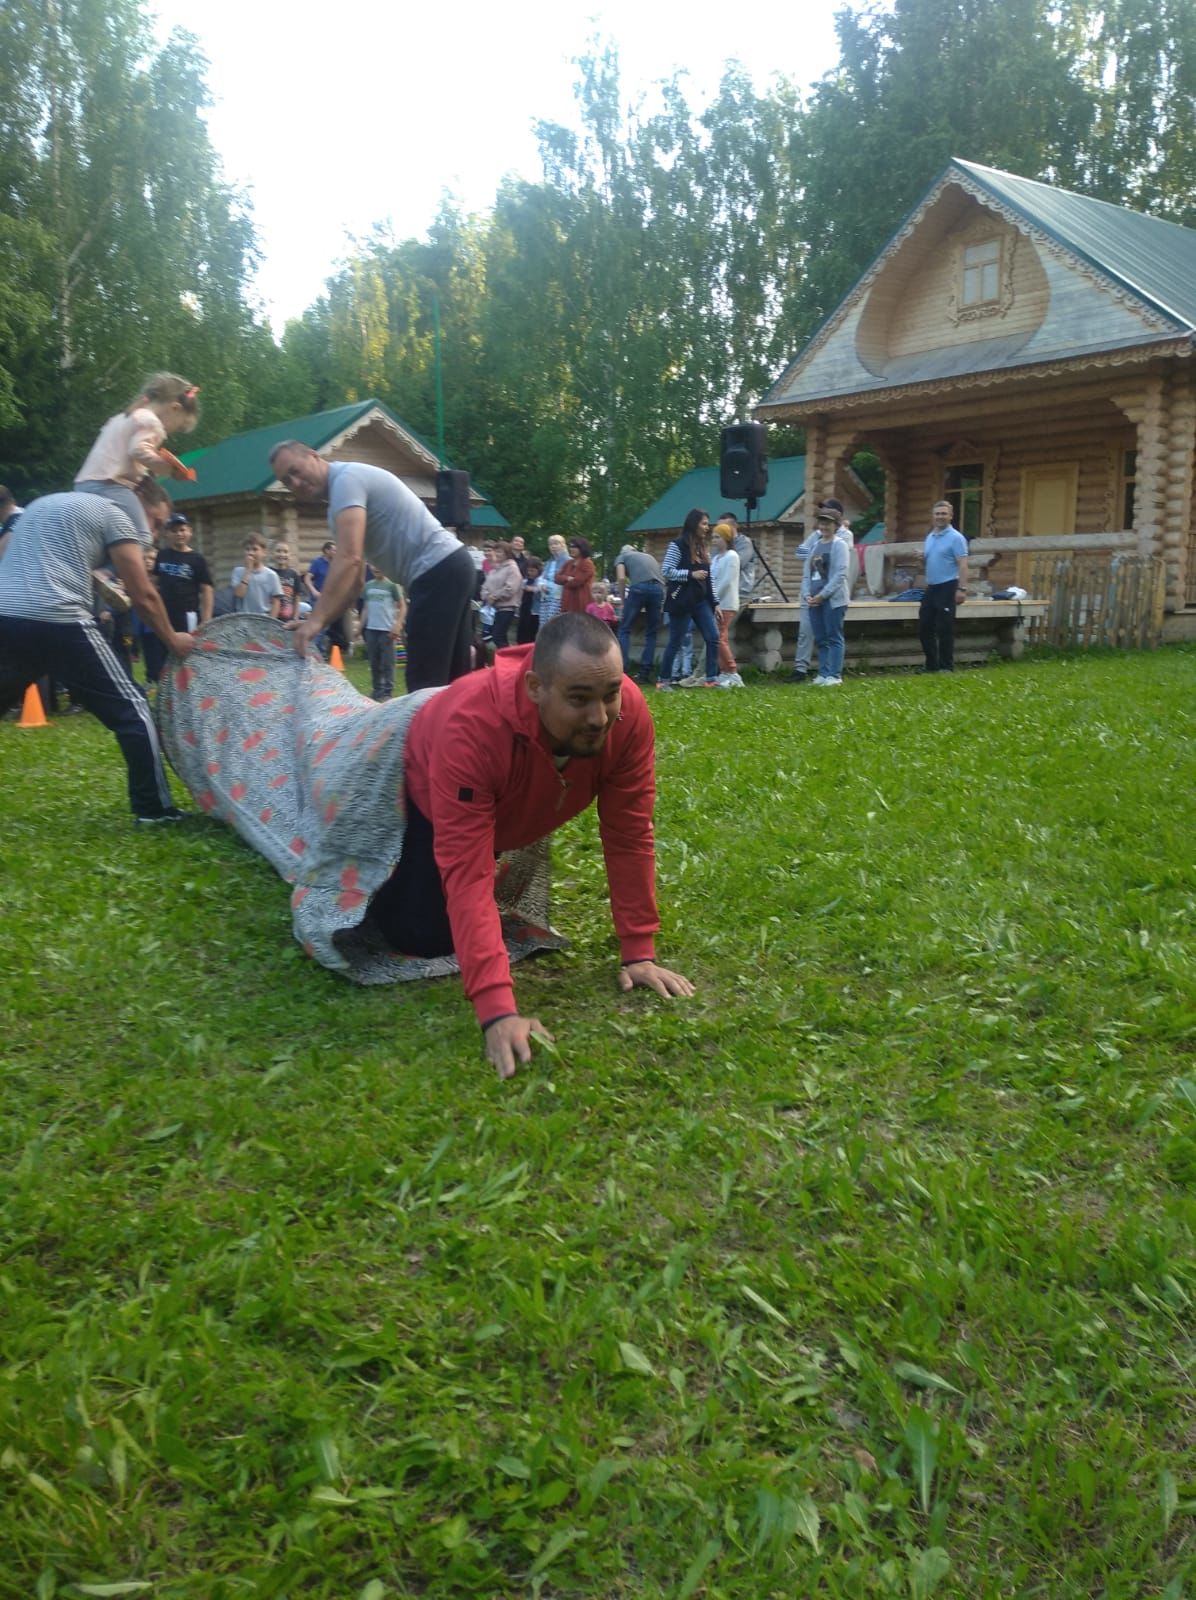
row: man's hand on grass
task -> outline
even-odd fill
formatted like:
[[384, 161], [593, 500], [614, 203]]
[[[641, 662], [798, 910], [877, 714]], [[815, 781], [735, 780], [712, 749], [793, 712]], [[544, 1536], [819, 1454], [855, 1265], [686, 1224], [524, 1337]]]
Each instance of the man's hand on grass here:
[[538, 1019], [513, 1015], [497, 1019], [484, 1032], [484, 1047], [486, 1058], [495, 1066], [499, 1079], [514, 1077], [518, 1062], [530, 1062], [532, 1041], [537, 1035], [550, 1042], [554, 1039]]
[[679, 996], [686, 997], [692, 996], [695, 991], [693, 983], [682, 975], [658, 965], [653, 960], [642, 960], [625, 964], [620, 970], [618, 976], [619, 987], [626, 993], [636, 986], [649, 987], [662, 997], [667, 998]]

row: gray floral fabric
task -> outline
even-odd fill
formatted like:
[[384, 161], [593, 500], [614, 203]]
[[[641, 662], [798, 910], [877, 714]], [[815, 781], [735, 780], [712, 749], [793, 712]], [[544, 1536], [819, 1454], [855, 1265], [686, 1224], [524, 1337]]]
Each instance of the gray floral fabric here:
[[[345, 675], [314, 657], [300, 658], [281, 624], [266, 616], [236, 615], [217, 618], [199, 630], [197, 648], [185, 661], [173, 658], [159, 685], [156, 712], [163, 748], [201, 810], [228, 823], [290, 883], [294, 935], [311, 958], [361, 984], [377, 984], [457, 973], [456, 958], [415, 958], [390, 950], [368, 916], [369, 901], [400, 860], [405, 824], [404, 753], [410, 720], [437, 688], [378, 704], [357, 692]], [[548, 926], [549, 849], [547, 840], [499, 858], [494, 887], [512, 960], [567, 943]]]

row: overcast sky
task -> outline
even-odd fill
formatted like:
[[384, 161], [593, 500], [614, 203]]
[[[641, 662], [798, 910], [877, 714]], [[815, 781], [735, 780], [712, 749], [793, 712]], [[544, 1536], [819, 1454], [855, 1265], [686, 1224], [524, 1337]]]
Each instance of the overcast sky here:
[[215, 100], [208, 126], [229, 180], [249, 191], [265, 257], [257, 283], [263, 305], [277, 328], [310, 304], [346, 249], [347, 239], [389, 220], [399, 237], [423, 235], [446, 188], [473, 210], [487, 209], [504, 174], [540, 176], [532, 127], [536, 119], [573, 122], [574, 61], [596, 36], [617, 44], [628, 99], [681, 67], [689, 73], [696, 105], [716, 86], [728, 58], [739, 59], [763, 88], [778, 71], [807, 86], [833, 65], [837, 55], [833, 16], [838, 0], [811, 0], [804, 6], [767, 0], [737, 5], [707, 0], [665, 4], [658, 0], [561, 0], [503, 5], [475, 0], [415, 6], [384, 0], [357, 0], [343, 8], [299, 0], [285, 7], [261, 0], [153, 0], [163, 38], [176, 25], [197, 34], [210, 65], [207, 78]]

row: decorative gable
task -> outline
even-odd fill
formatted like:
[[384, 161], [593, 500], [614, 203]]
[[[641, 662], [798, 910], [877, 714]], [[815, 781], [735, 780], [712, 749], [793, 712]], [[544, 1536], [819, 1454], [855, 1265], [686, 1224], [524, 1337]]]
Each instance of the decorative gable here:
[[1151, 304], [988, 192], [965, 168], [953, 163], [856, 287], [764, 399], [758, 410], [788, 412], [909, 387], [1155, 344], [1175, 337], [1175, 326]]

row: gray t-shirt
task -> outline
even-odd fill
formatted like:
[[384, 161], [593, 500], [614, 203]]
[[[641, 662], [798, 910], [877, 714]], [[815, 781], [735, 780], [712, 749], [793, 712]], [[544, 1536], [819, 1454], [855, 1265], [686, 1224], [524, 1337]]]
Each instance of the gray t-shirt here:
[[365, 558], [369, 565], [400, 584], [408, 593], [414, 581], [461, 547], [457, 537], [443, 528], [406, 484], [386, 470], [366, 464], [334, 461], [329, 468], [329, 527], [335, 532], [337, 515], [349, 507], [363, 507], [366, 513]]
[[617, 563], [626, 569], [628, 583], [632, 585], [652, 582], [664, 587], [664, 578], [659, 562], [651, 555], [625, 545], [617, 557]]
[[116, 504], [91, 493], [59, 493], [36, 499], [14, 525], [0, 570], [0, 615], [57, 623], [88, 621], [93, 617], [92, 570], [107, 565], [107, 548], [118, 543], [134, 543], [148, 548], [151, 542]]
[[393, 631], [400, 594], [398, 586], [388, 579], [375, 577], [366, 584], [363, 592], [365, 605], [365, 628], [369, 631]]
[[[239, 613], [271, 615], [271, 599], [282, 596], [282, 586], [277, 572], [269, 567], [264, 567], [249, 574], [248, 588], [244, 597], [234, 597], [234, 610]], [[238, 565], [232, 572], [231, 583], [234, 588], [240, 584], [245, 573], [244, 565]]]

